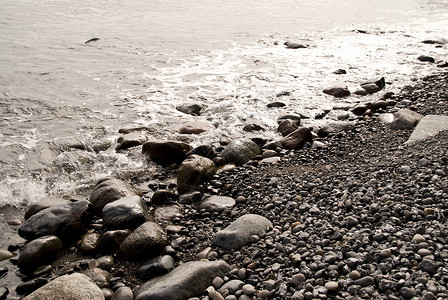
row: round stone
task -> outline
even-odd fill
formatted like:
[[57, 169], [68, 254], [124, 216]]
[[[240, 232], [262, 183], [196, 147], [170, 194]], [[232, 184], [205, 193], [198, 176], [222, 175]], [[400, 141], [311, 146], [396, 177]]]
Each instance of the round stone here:
[[356, 280], [361, 278], [361, 274], [357, 271], [355, 270], [351, 272], [350, 273], [349, 275], [352, 280]]
[[304, 275], [302, 274], [294, 274], [296, 275], [292, 276], [292, 282], [297, 286], [301, 283], [305, 281], [306, 279]]
[[426, 241], [425, 237], [423, 237], [423, 236], [419, 234], [415, 234], [412, 240], [413, 242], [419, 244], [417, 243], [422, 243]]
[[249, 284], [245, 284], [242, 288], [243, 293], [249, 296], [250, 296], [255, 294], [255, 290], [254, 286], [253, 286]]
[[325, 288], [330, 291], [333, 291], [338, 289], [339, 287], [338, 283], [333, 281], [325, 283]]

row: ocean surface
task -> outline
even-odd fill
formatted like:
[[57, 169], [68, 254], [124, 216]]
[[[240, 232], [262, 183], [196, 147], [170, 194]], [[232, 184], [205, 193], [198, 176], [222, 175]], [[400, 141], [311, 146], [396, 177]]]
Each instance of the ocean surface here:
[[[421, 43], [426, 38], [448, 38], [448, 2], [441, 0], [308, 0], [296, 1], [238, 0], [196, 1], [174, 0], [133, 1], [129, 2], [109, 0], [88, 1], [84, 0], [0, 0], [0, 160], [0, 205], [26, 206], [46, 196], [86, 197], [96, 180], [104, 176], [115, 176], [128, 180], [134, 177], [149, 176], [157, 167], [147, 163], [136, 148], [119, 153], [114, 150], [119, 128], [148, 127], [150, 139], [175, 139], [188, 142], [195, 146], [202, 144], [218, 145], [220, 140], [255, 135], [244, 132], [242, 128], [249, 123], [255, 123], [266, 129], [261, 135], [276, 139], [277, 116], [288, 114], [303, 114], [312, 117], [304, 123], [314, 127], [313, 115], [337, 105], [350, 105], [375, 99], [375, 95], [361, 98], [356, 96], [336, 101], [320, 92], [327, 86], [344, 81], [353, 92], [363, 80], [383, 75], [388, 83], [386, 90], [396, 92], [415, 79], [436, 71], [435, 64], [421, 63], [415, 58], [424, 54], [442, 60], [447, 60], [448, 45], [437, 47]], [[180, 124], [193, 119], [208, 120], [219, 126], [215, 131], [195, 136], [177, 134]], [[176, 111], [176, 105], [195, 102], [205, 106], [201, 116], [195, 117]], [[304, 43], [309, 48], [293, 50], [284, 48], [284, 41]], [[287, 104], [285, 108], [268, 109], [265, 104], [279, 100]], [[347, 70], [345, 75], [332, 74], [337, 69]], [[84, 150], [69, 148], [78, 143]], [[276, 96], [287, 90], [288, 96]]]

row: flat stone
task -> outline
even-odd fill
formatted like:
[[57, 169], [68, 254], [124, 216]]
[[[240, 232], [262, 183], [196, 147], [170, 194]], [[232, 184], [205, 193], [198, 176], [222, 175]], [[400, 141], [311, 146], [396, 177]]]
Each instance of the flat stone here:
[[112, 229], [134, 229], [136, 228], [148, 220], [149, 220], [149, 216], [147, 207], [145, 203], [140, 196], [135, 195], [122, 198], [112, 202], [105, 205], [102, 211], [104, 222], [107, 228]]
[[411, 143], [416, 141], [423, 140], [427, 138], [435, 135], [441, 131], [448, 130], [448, 116], [438, 115], [427, 115], [420, 120], [409, 138], [405, 143]]
[[222, 196], [218, 196], [214, 195], [205, 199], [199, 204], [198, 208], [200, 209], [204, 209], [211, 212], [220, 212], [233, 207], [236, 203], [234, 199], [230, 197]]
[[215, 130], [216, 128], [213, 124], [207, 121], [195, 120], [197, 121], [192, 121], [182, 124], [179, 130], [179, 133], [184, 134], [199, 134], [208, 131]]
[[68, 204], [72, 201], [64, 199], [53, 197], [46, 197], [41, 199], [37, 202], [29, 206], [24, 216], [25, 220], [29, 219], [30, 217], [40, 211], [50, 207], [55, 206], [67, 204]]

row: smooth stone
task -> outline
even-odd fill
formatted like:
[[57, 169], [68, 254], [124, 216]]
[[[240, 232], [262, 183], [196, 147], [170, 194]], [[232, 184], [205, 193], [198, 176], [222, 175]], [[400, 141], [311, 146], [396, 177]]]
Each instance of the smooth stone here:
[[97, 244], [96, 250], [100, 252], [104, 252], [111, 253], [116, 251], [119, 247], [119, 246], [124, 240], [127, 237], [131, 234], [131, 230], [127, 229], [125, 230], [119, 230], [107, 231], [101, 234], [100, 235], [98, 239]]
[[221, 248], [228, 249], [238, 249], [247, 244], [250, 243], [250, 237], [253, 235], [263, 236], [266, 232], [272, 228], [272, 223], [266, 218], [262, 216], [253, 214], [248, 214], [240, 217], [233, 222], [227, 227], [223, 230], [216, 233], [213, 238], [213, 243]]
[[307, 48], [307, 46], [303, 44], [299, 43], [291, 42], [288, 41], [284, 43], [285, 47], [288, 49], [298, 49]]
[[394, 114], [394, 119], [392, 123], [391, 124], [391, 129], [396, 130], [398, 130], [411, 129], [415, 127], [423, 117], [422, 115], [408, 109], [403, 109]]
[[57, 236], [63, 240], [75, 240], [82, 235], [87, 227], [93, 219], [93, 206], [89, 201], [82, 200], [47, 208], [33, 215], [18, 228], [18, 234], [22, 237], [28, 240], [32, 240], [42, 236], [51, 235]]
[[369, 83], [361, 85], [362, 88], [367, 91], [368, 94], [373, 94], [379, 92], [381, 89], [374, 83]]
[[166, 234], [162, 228], [155, 222], [148, 221], [142, 224], [127, 237], [123, 241], [119, 247], [117, 254], [120, 257], [131, 260], [135, 260], [154, 257], [158, 255], [169, 242]]
[[223, 293], [226, 289], [230, 294], [234, 294], [244, 286], [244, 282], [240, 280], [236, 279], [235, 279], [224, 283], [218, 290], [218, 292]]
[[284, 137], [293, 132], [299, 128], [297, 124], [294, 120], [288, 119], [284, 119], [279, 125], [277, 129], [278, 132]]
[[285, 107], [286, 105], [285, 103], [276, 101], [277, 102], [272, 102], [268, 104], [267, 105], [268, 108], [276, 108]]
[[208, 158], [193, 154], [183, 161], [178, 170], [177, 179], [177, 188], [179, 194], [183, 194], [191, 192], [198, 190], [199, 186], [206, 181], [210, 180], [216, 172], [216, 168], [214, 162]]
[[112, 277], [112, 275], [108, 272], [99, 268], [92, 268], [85, 271], [83, 271], [83, 274], [87, 276], [93, 280], [98, 287], [103, 288], [108, 288], [109, 286], [109, 282]]
[[132, 147], [139, 146], [146, 142], [148, 139], [147, 135], [143, 133], [139, 132], [133, 132], [124, 135], [118, 138], [117, 143], [118, 141], [118, 144], [115, 149], [117, 150], [121, 150], [128, 149]]
[[26, 211], [24, 216], [25, 220], [29, 219], [31, 216], [37, 213], [42, 210], [46, 209], [50, 207], [67, 204], [68, 204], [72, 201], [64, 199], [53, 197], [46, 197], [41, 199], [37, 202], [30, 205]]
[[349, 96], [351, 94], [346, 85], [336, 85], [334, 86], [328, 87], [323, 90], [323, 93], [330, 95], [334, 97], [340, 98]]
[[63, 247], [61, 240], [56, 236], [44, 236], [36, 239], [26, 244], [19, 256], [17, 263], [17, 265], [23, 274], [28, 274], [34, 271], [39, 266], [47, 264], [51, 262], [55, 259], [57, 254]]
[[92, 261], [89, 265], [90, 268], [99, 268], [105, 270], [109, 270], [114, 266], [115, 262], [113, 257], [111, 256], [102, 256]]
[[216, 153], [212, 146], [206, 145], [201, 145], [197, 147], [196, 147], [189, 151], [186, 155], [187, 158], [191, 155], [195, 154], [209, 159], [212, 159], [216, 157]]
[[386, 114], [382, 114], [377, 117], [377, 121], [378, 121], [385, 124], [390, 124], [392, 123], [394, 119], [394, 115], [390, 113], [384, 113]]
[[302, 283], [305, 282], [306, 278], [305, 275], [301, 274], [296, 274], [292, 276], [292, 279], [291, 277], [293, 283], [297, 286]]
[[412, 242], [419, 244], [420, 243], [426, 242], [426, 238], [419, 234], [415, 234], [413, 237]]
[[168, 255], [158, 257], [154, 258], [147, 261], [141, 266], [136, 270], [136, 276], [142, 280], [146, 281], [155, 277], [160, 276], [166, 274], [170, 272], [174, 269], [174, 261], [172, 257]]
[[365, 105], [358, 105], [356, 106], [352, 109], [351, 110], [352, 113], [358, 116], [361, 116], [365, 114], [368, 109]]
[[374, 285], [374, 278], [370, 276], [367, 276], [363, 277], [354, 281], [353, 283], [360, 286], [365, 287], [369, 286]]
[[440, 132], [448, 129], [448, 116], [436, 115], [427, 115], [420, 120], [409, 138], [406, 142], [406, 144], [411, 143], [417, 141], [423, 140], [432, 136], [436, 135]]
[[256, 143], [249, 139], [242, 139], [240, 140], [234, 140], [229, 143], [222, 152], [221, 155], [223, 159], [227, 164], [232, 163], [238, 165], [242, 165], [261, 153], [261, 151], [259, 147]]
[[416, 293], [414, 289], [407, 287], [402, 287], [399, 292], [399, 293], [402, 297], [406, 299], [410, 299], [416, 296]]
[[419, 269], [424, 271], [432, 275], [436, 273], [438, 268], [436, 264], [433, 260], [427, 259], [425, 258], [418, 266]]
[[218, 277], [222, 277], [230, 271], [229, 265], [223, 261], [193, 261], [182, 264], [169, 273], [152, 279], [140, 286], [134, 293], [135, 300], [155, 300], [159, 299], [182, 300], [201, 295], [211, 284], [214, 278]]
[[149, 216], [147, 207], [145, 203], [141, 197], [136, 195], [121, 198], [105, 205], [102, 211], [103, 220], [107, 228], [112, 230], [121, 229], [129, 229], [133, 230], [148, 220], [149, 220]]
[[95, 233], [90, 232], [85, 234], [81, 237], [81, 241], [78, 247], [79, 250], [83, 253], [91, 253], [96, 250], [98, 242], [98, 239], [100, 235], [97, 233]]
[[90, 195], [90, 202], [93, 204], [94, 208], [95, 215], [100, 216], [102, 215], [102, 211], [105, 205], [109, 203], [128, 196], [141, 196], [141, 192], [136, 188], [130, 184], [121, 180], [117, 179], [109, 178], [105, 178], [97, 182], [97, 183]]
[[179, 130], [180, 135], [181, 134], [198, 134], [209, 131], [215, 130], [216, 128], [212, 123], [207, 121], [196, 120], [194, 121], [190, 121], [182, 124]]
[[15, 254], [9, 251], [5, 250], [0, 250], [0, 261], [6, 260], [14, 256]]
[[256, 291], [254, 286], [250, 284], [245, 284], [244, 286], [243, 284], [242, 290], [245, 295], [251, 296], [255, 294], [255, 290]]
[[330, 281], [332, 282], [329, 282], [325, 283], [325, 288], [330, 291], [333, 291], [338, 290], [339, 286], [338, 282]]
[[204, 108], [199, 104], [195, 103], [192, 103], [188, 104], [183, 104], [176, 107], [177, 110], [186, 114], [192, 115], [195, 116], [199, 116], [201, 111]]
[[174, 192], [170, 190], [163, 189], [159, 189], [154, 192], [154, 193], [151, 198], [151, 204], [153, 205], [157, 205], [168, 204], [174, 202], [178, 197], [178, 195]]
[[423, 248], [418, 250], [418, 254], [423, 257], [426, 256], [430, 255], [432, 254], [430, 250]]
[[70, 275], [65, 275], [57, 278], [43, 286], [24, 298], [24, 300], [58, 300], [62, 299], [67, 300], [105, 300], [102, 290], [87, 276], [79, 273], [75, 273]]
[[9, 293], [9, 291], [7, 287], [2, 286], [1, 288], [0, 286], [0, 299], [3, 300], [7, 299], [7, 297]]
[[302, 149], [305, 144], [308, 143], [312, 143], [312, 135], [310, 130], [306, 127], [301, 127], [286, 136], [280, 140], [280, 141], [284, 147], [288, 149]]
[[181, 204], [190, 204], [199, 202], [202, 200], [202, 196], [201, 192], [197, 191], [191, 193], [180, 195], [178, 202]]
[[433, 38], [429, 39], [426, 39], [422, 41], [422, 43], [429, 44], [433, 44], [444, 45], [448, 43], [448, 40], [444, 38]]
[[230, 197], [213, 195], [204, 199], [198, 206], [199, 209], [205, 209], [206, 211], [215, 212], [221, 212], [227, 209], [229, 209], [236, 205], [236, 203], [234, 199]]
[[432, 57], [426, 55], [422, 55], [416, 58], [418, 59], [418, 60], [422, 62], [427, 62], [434, 63], [435, 61], [436, 60]]
[[157, 140], [155, 141], [151, 141], [144, 143], [142, 149], [142, 153], [149, 159], [160, 165], [169, 165], [175, 163], [181, 163], [185, 158], [187, 153], [193, 149], [191, 146], [185, 143], [177, 141], [161, 140]]
[[159, 206], [155, 209], [153, 214], [154, 216], [154, 220], [159, 223], [165, 224], [167, 223], [171, 223], [174, 219], [179, 218], [180, 218], [184, 215], [182, 214], [183, 210], [182, 207], [178, 205], [166, 205], [162, 206]]
[[131, 288], [124, 286], [125, 287], [121, 287], [116, 290], [112, 298], [112, 300], [133, 300], [134, 298]]

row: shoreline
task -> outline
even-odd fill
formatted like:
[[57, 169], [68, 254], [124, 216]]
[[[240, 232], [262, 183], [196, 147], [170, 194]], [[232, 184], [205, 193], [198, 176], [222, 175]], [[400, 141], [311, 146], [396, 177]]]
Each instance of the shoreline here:
[[[172, 226], [169, 236], [171, 249], [166, 248], [162, 253], [173, 256], [176, 266], [202, 256], [212, 260], [225, 260], [233, 270], [225, 275], [224, 283], [239, 279], [236, 290], [223, 297], [236, 296], [225, 299], [300, 299], [346, 299], [350, 297], [370, 298], [373, 294], [378, 299], [425, 297], [429, 299], [448, 297], [446, 277], [443, 266], [448, 260], [448, 243], [443, 233], [447, 233], [446, 219], [448, 212], [446, 177], [447, 169], [447, 132], [411, 145], [404, 145], [412, 130], [391, 131], [388, 125], [377, 122], [375, 116], [359, 117], [354, 125], [332, 133], [327, 137], [317, 139], [324, 144], [317, 148], [280, 152], [282, 158], [273, 165], [253, 160], [229, 173], [220, 173], [204, 184], [204, 193], [240, 198], [240, 202], [233, 208], [219, 212], [211, 212], [198, 209], [192, 205], [182, 205], [182, 214], [168, 221]], [[392, 98], [397, 104], [383, 109], [382, 114], [409, 107], [424, 115], [435, 114], [448, 115], [448, 73], [441, 72], [417, 82]], [[211, 237], [239, 217], [249, 213], [264, 216], [272, 222], [273, 229], [238, 251], [222, 249], [213, 244]], [[136, 268], [136, 264], [118, 260], [111, 273], [134, 292], [143, 282], [130, 273]], [[170, 184], [156, 178], [149, 182], [138, 182], [138, 186], [154, 184], [155, 179], [161, 188]], [[222, 299], [217, 295], [209, 288], [209, 298]], [[145, 200], [150, 200], [150, 189], [146, 188]], [[248, 285], [255, 291], [246, 291], [241, 288]], [[51, 273], [44, 276], [51, 278], [58, 276]], [[423, 265], [423, 260], [432, 262]]]

